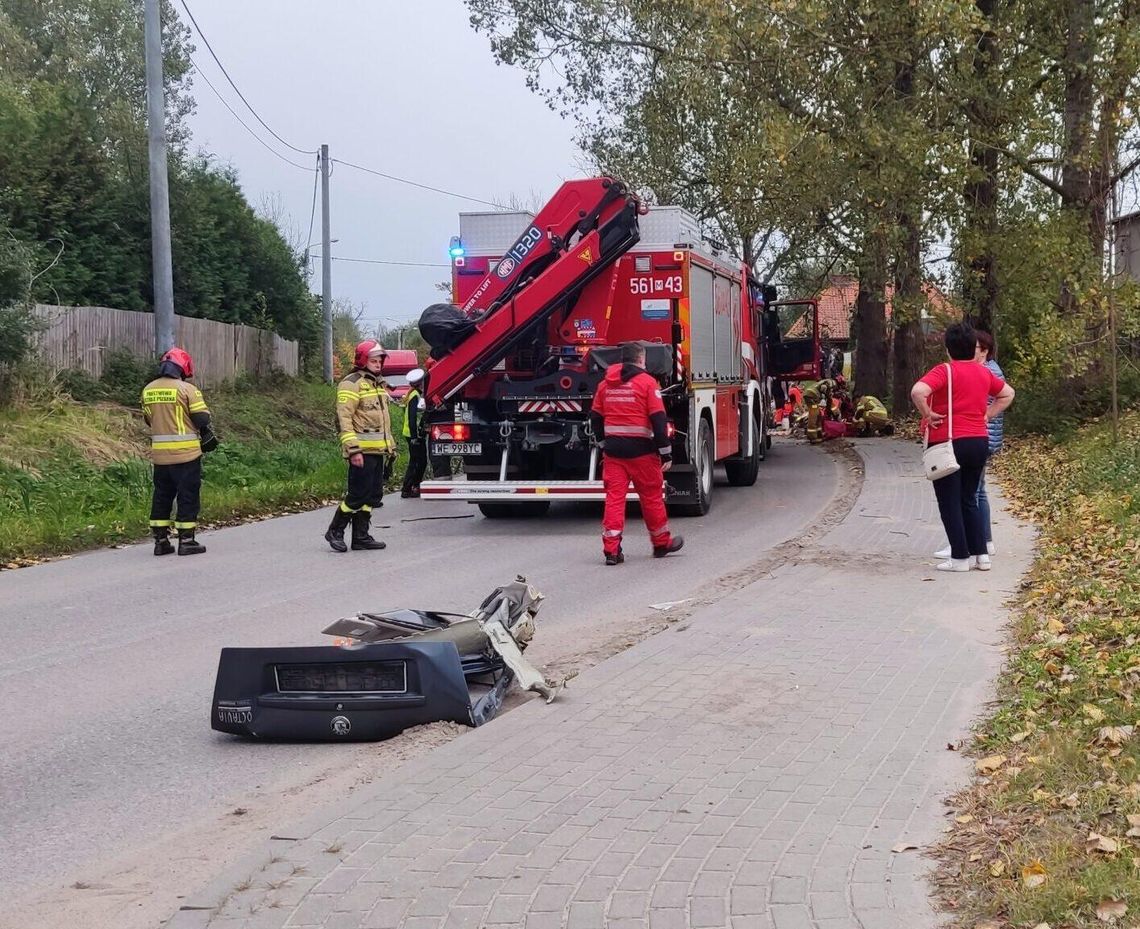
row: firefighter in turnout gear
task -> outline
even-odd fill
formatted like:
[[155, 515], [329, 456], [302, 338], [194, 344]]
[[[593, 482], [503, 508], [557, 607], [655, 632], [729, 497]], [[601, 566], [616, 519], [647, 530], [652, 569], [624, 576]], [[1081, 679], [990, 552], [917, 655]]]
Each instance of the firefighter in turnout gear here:
[[[192, 356], [180, 348], [172, 348], [161, 359], [157, 378], [145, 386], [142, 395], [142, 407], [145, 421], [150, 428], [154, 486], [150, 519], [156, 557], [174, 552], [170, 537], [171, 527], [178, 532], [178, 555], [191, 555], [206, 552], [205, 547], [196, 541], [195, 534], [200, 507], [200, 493], [202, 473], [202, 454], [217, 447], [218, 441], [211, 428], [211, 417], [201, 391], [187, 380], [193, 376]], [[171, 521], [171, 511], [176, 505], [175, 520]]]
[[383, 485], [388, 467], [398, 453], [391, 427], [387, 386], [381, 377], [386, 351], [377, 340], [366, 340], [356, 345], [353, 371], [340, 383], [337, 390], [336, 415], [342, 452], [348, 463], [347, 491], [324, 536], [334, 551], [347, 552], [343, 531], [352, 523], [351, 546], [352, 550], [376, 550], [385, 548], [385, 543], [370, 536], [371, 511], [382, 504]]
[[672, 464], [672, 443], [668, 435], [667, 422], [659, 383], [645, 371], [645, 348], [641, 343], [631, 342], [622, 345], [621, 363], [609, 367], [593, 398], [590, 419], [593, 432], [604, 452], [603, 475], [606, 497], [603, 525], [603, 551], [606, 565], [619, 565], [625, 560], [622, 545], [628, 487], [632, 483], [637, 494], [653, 548], [653, 557], [662, 557], [682, 549], [683, 537], [670, 534], [664, 498], [663, 474]]
[[877, 397], [866, 395], [859, 398], [854, 411], [853, 420], [861, 436], [874, 435], [893, 435], [893, 426], [890, 422], [889, 414], [882, 402]]
[[817, 386], [812, 386], [804, 390], [803, 396], [806, 407], [805, 420], [805, 428], [806, 436], [811, 444], [817, 444], [823, 441], [823, 421], [825, 417], [825, 408], [822, 393]]
[[427, 454], [426, 441], [422, 428], [421, 420], [423, 409], [423, 401], [419, 390], [424, 378], [424, 370], [417, 368], [408, 373], [407, 379], [410, 389], [404, 400], [405, 414], [402, 433], [409, 450], [409, 458], [401, 495], [404, 498], [420, 497], [420, 487], [427, 465]]

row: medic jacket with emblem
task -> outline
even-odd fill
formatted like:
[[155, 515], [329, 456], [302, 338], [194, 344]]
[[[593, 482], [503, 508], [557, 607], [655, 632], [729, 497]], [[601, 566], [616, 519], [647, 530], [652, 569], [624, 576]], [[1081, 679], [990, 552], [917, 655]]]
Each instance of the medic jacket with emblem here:
[[632, 458], [656, 453], [664, 460], [671, 460], [672, 445], [667, 433], [667, 419], [658, 382], [642, 368], [628, 363], [610, 365], [595, 394], [590, 414], [591, 424], [599, 443], [604, 442], [605, 455], [615, 458]]
[[342, 380], [337, 389], [336, 413], [340, 441], [345, 458], [357, 453], [379, 455], [393, 455], [397, 452], [391, 426], [386, 384], [366, 370], [356, 370]]
[[201, 391], [192, 384], [176, 377], [160, 377], [147, 384], [142, 393], [142, 407], [145, 420], [151, 430], [151, 460], [156, 465], [182, 464], [192, 461], [202, 456], [200, 436], [210, 425], [210, 415]]

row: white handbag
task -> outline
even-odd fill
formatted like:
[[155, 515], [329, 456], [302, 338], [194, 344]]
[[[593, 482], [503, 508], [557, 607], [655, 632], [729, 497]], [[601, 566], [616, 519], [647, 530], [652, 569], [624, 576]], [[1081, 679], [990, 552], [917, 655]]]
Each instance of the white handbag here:
[[926, 478], [931, 481], [936, 481], [957, 472], [960, 468], [953, 449], [953, 417], [952, 367], [947, 363], [948, 417], [948, 438], [946, 442], [932, 446], [928, 446], [929, 425], [923, 434], [923, 468]]

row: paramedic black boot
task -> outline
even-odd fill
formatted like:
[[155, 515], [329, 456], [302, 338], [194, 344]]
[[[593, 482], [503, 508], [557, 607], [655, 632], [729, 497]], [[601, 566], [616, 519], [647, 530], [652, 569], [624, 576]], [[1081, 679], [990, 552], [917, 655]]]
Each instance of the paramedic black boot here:
[[152, 533], [155, 541], [154, 548], [154, 555], [157, 556], [167, 555], [173, 553], [175, 549], [169, 539], [169, 529], [164, 527], [154, 527]]
[[352, 550], [380, 550], [386, 548], [386, 543], [375, 539], [369, 533], [371, 515], [368, 511], [353, 514], [352, 525], [352, 537], [351, 546]]
[[206, 547], [196, 541], [194, 529], [178, 529], [178, 555], [192, 555], [206, 552]]
[[678, 551], [683, 547], [684, 541], [683, 537], [679, 535], [674, 535], [669, 544], [665, 546], [655, 546], [653, 549], [653, 558], [662, 558]]
[[344, 539], [344, 531], [354, 515], [338, 507], [324, 536], [334, 551], [342, 553], [347, 551], [347, 546]]

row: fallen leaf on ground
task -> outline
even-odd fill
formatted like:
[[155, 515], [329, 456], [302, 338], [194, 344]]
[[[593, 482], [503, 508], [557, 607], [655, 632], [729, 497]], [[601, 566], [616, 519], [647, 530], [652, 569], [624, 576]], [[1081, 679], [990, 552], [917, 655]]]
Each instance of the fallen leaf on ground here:
[[965, 814], [960, 816], [956, 817], [956, 822], [963, 825], [973, 822], [974, 818], [971, 814]]
[[1098, 851], [1107, 854], [1112, 854], [1119, 851], [1119, 843], [1115, 840], [1091, 831], [1086, 840], [1086, 851], [1091, 852]]
[[984, 775], [992, 773], [1000, 768], [1007, 761], [1006, 756], [1000, 754], [986, 757], [975, 762], [975, 768], [978, 773]]
[[1140, 814], [1128, 814], [1126, 818], [1130, 827], [1126, 834], [1129, 837], [1140, 837]]
[[1082, 710], [1089, 719], [1094, 722], [1100, 722], [1105, 718], [1105, 714], [1103, 710], [1091, 704], [1087, 703], [1082, 705]]
[[911, 850], [915, 850], [919, 848], [917, 845], [909, 843], [899, 843], [891, 849], [892, 853], [902, 853]]
[[1041, 886], [1046, 882], [1046, 870], [1043, 864], [1038, 860], [1034, 860], [1022, 867], [1021, 872], [1022, 882], [1025, 887], [1031, 889]]
[[1108, 899], [1100, 902], [1096, 909], [1096, 915], [1098, 919], [1104, 922], [1114, 922], [1125, 915], [1128, 910], [1127, 904], [1123, 901]]
[[1018, 744], [1026, 739], [1030, 734], [1028, 731], [1023, 731], [1017, 733], [1010, 737], [1010, 741], [1014, 744]]
[[1003, 875], [1006, 867], [1003, 859], [997, 859], [991, 862], [989, 870], [992, 876], [999, 877]]
[[1072, 809], [1078, 807], [1079, 801], [1077, 794], [1075, 792], [1063, 798], [1062, 798], [1060, 802], [1062, 806]]
[[1050, 618], [1046, 624], [1046, 628], [1049, 633], [1056, 635], [1064, 631], [1064, 624], [1055, 618]]
[[1121, 745], [1131, 737], [1135, 728], [1129, 724], [1129, 726], [1107, 727], [1103, 727], [1098, 730], [1097, 737], [1098, 742], [1104, 744]]

